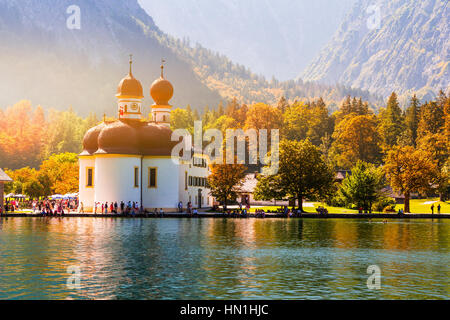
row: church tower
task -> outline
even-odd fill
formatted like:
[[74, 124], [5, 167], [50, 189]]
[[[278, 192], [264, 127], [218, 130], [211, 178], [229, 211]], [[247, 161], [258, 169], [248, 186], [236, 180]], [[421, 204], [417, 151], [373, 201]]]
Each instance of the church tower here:
[[141, 83], [136, 79], [134, 77], [132, 73], [132, 55], [130, 55], [129, 68], [129, 73], [126, 77], [122, 79], [118, 86], [117, 91], [116, 97], [118, 98], [118, 110], [119, 120], [134, 119], [139, 121], [142, 117], [142, 111], [141, 113], [143, 95], [143, 91]]
[[155, 104], [151, 106], [151, 118], [153, 122], [164, 125], [170, 127], [170, 115], [172, 106], [169, 104], [169, 100], [173, 97], [174, 90], [172, 85], [169, 81], [164, 78], [164, 60], [162, 60], [161, 70], [161, 74], [160, 78], [154, 81], [150, 89], [150, 93], [155, 103]]

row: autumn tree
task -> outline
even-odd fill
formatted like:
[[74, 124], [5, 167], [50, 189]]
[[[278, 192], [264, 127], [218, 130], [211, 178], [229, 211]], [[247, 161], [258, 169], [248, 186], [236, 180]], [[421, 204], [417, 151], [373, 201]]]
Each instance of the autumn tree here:
[[45, 176], [50, 181], [52, 193], [63, 194], [77, 192], [79, 185], [79, 168], [77, 154], [71, 153], [64, 153], [62, 154], [56, 154], [51, 156], [43, 162], [40, 168], [40, 174]]
[[288, 102], [284, 96], [282, 96], [279, 100], [277, 104], [277, 108], [284, 114], [286, 111], [290, 106]]
[[233, 118], [226, 115], [224, 115], [220, 117], [215, 121], [206, 126], [205, 125], [205, 130], [210, 129], [217, 129], [219, 130], [225, 135], [227, 129], [230, 129], [237, 128], [238, 124], [236, 120]]
[[435, 101], [431, 101], [422, 105], [420, 111], [420, 119], [418, 125], [417, 134], [419, 139], [430, 133], [433, 134], [440, 133], [444, 130], [445, 124], [444, 109], [444, 105], [440, 104]]
[[16, 169], [27, 166], [34, 167], [38, 166], [42, 159], [42, 147], [47, 125], [44, 118], [43, 110], [39, 106], [34, 112], [30, 101], [23, 100], [12, 106], [7, 108], [0, 123], [0, 167], [6, 167], [12, 169]]
[[377, 163], [380, 161], [381, 153], [380, 144], [381, 140], [377, 130], [377, 121], [375, 115], [362, 115], [358, 116], [348, 115], [337, 126], [333, 134], [334, 141], [330, 152], [334, 162], [337, 167], [348, 169], [354, 165], [360, 160], [371, 163]]
[[332, 189], [334, 173], [328, 166], [321, 155], [319, 148], [313, 145], [309, 140], [299, 141], [295, 141], [283, 140], [280, 144], [279, 168], [277, 175], [269, 176], [267, 181], [263, 179], [258, 182], [257, 188], [261, 195], [275, 194], [279, 196], [288, 197], [298, 201], [299, 209], [303, 212], [303, 198], [313, 199], [326, 197]]
[[404, 122], [402, 112], [398, 102], [397, 96], [394, 91], [389, 98], [386, 109], [381, 110], [379, 116], [379, 131], [383, 144], [383, 148], [388, 149], [397, 144], [397, 141], [404, 129]]
[[216, 163], [211, 165], [211, 173], [207, 179], [210, 190], [211, 195], [223, 204], [224, 210], [227, 210], [227, 205], [229, 201], [233, 201], [237, 198], [237, 193], [244, 182], [246, 169], [247, 169], [244, 165], [240, 164], [218, 164]]
[[282, 122], [282, 116], [281, 111], [276, 108], [266, 104], [262, 103], [257, 103], [250, 107], [247, 113], [247, 118], [245, 124], [245, 130], [250, 128], [259, 130], [260, 129], [265, 129], [269, 130], [274, 129], [280, 129]]
[[283, 116], [284, 122], [282, 133], [285, 138], [291, 140], [303, 140], [307, 138], [315, 145], [320, 145], [322, 138], [327, 134], [331, 134], [333, 129], [332, 124], [332, 120], [328, 114], [328, 110], [322, 99], [320, 99], [308, 105], [301, 102], [297, 102], [287, 109]]
[[419, 138], [417, 144], [419, 149], [429, 152], [436, 164], [437, 168], [437, 174], [435, 182], [442, 201], [446, 199], [449, 192], [449, 182], [450, 176], [449, 172], [450, 160], [450, 142], [445, 136], [443, 132], [432, 134], [434, 133], [429, 133]]
[[405, 197], [405, 212], [410, 212], [410, 194], [415, 191], [420, 192], [427, 192], [431, 187], [438, 175], [437, 165], [433, 158], [432, 154], [426, 150], [421, 150], [415, 149], [411, 146], [396, 146], [386, 154], [384, 169], [388, 183], [389, 183], [393, 190], [403, 193]]

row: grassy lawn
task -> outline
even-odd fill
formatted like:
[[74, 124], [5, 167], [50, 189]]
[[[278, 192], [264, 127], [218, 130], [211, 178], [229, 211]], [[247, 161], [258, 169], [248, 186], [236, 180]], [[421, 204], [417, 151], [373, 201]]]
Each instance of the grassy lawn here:
[[[307, 202], [309, 203], [304, 203], [303, 210], [308, 213], [317, 213], [316, 209], [320, 206], [325, 207], [328, 211], [330, 213], [358, 213], [358, 211], [345, 208], [337, 207], [331, 207], [326, 205], [326, 204], [318, 202]], [[254, 207], [250, 209], [250, 212], [255, 212], [256, 209], [263, 209], [267, 212], [269, 210], [274, 211], [282, 207], [280, 206], [266, 206], [262, 207]]]
[[[410, 205], [411, 213], [431, 213], [431, 202], [435, 202], [434, 205], [435, 206], [434, 213], [437, 213], [437, 207], [438, 203], [442, 204], [441, 205], [441, 213], [450, 213], [450, 202], [438, 202], [440, 200], [437, 198], [428, 199], [410, 200]], [[358, 211], [340, 207], [330, 207], [323, 203], [317, 202], [305, 202], [303, 208], [305, 212], [310, 213], [316, 213], [316, 207], [322, 206], [326, 208], [329, 213], [337, 213], [335, 214], [344, 213], [358, 213]], [[254, 207], [250, 209], [250, 212], [255, 212], [256, 209], [264, 209], [267, 213], [268, 209], [274, 211], [281, 206], [266, 206], [264, 207]], [[400, 208], [404, 208], [404, 205], [397, 205], [396, 208], [397, 212]]]
[[[450, 202], [439, 202], [439, 198], [432, 198], [430, 199], [416, 199], [410, 200], [410, 208], [412, 213], [431, 213], [431, 202], [435, 202], [434, 205], [434, 213], [437, 213], [437, 205], [440, 204], [441, 206], [441, 213], [450, 213]], [[399, 210], [400, 208], [404, 208], [404, 205], [397, 205], [395, 210]]]

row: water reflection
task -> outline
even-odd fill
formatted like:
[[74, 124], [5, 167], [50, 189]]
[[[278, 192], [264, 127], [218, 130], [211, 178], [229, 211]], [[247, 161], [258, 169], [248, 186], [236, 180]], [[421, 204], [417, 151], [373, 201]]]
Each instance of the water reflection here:
[[[5, 299], [288, 299], [379, 298], [398, 299], [449, 298], [450, 223], [443, 220], [380, 221], [353, 220], [239, 219], [176, 219], [2, 218], [0, 222], [0, 298]], [[367, 267], [374, 264], [380, 266], [382, 273], [382, 291], [367, 290]], [[69, 289], [66, 285], [68, 275], [67, 268], [72, 265], [81, 267], [81, 290]]]

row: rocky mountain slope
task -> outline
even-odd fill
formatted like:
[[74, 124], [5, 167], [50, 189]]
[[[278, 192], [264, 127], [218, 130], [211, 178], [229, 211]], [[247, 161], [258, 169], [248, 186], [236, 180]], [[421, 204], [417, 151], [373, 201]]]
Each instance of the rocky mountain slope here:
[[[240, 103], [264, 102], [274, 103], [283, 95], [291, 100], [303, 98], [309, 99], [321, 96], [327, 101], [337, 103], [347, 94], [355, 95], [374, 102], [378, 99], [367, 92], [338, 85], [324, 85], [299, 81], [267, 81], [264, 77], [256, 75], [245, 67], [231, 62], [228, 58], [198, 45], [194, 46], [171, 36], [160, 30], [151, 17], [142, 9], [137, 0], [0, 0], [0, 39], [2, 46], [0, 53], [0, 85], [3, 93], [0, 97], [0, 109], [24, 99], [30, 99], [34, 105], [40, 104], [48, 108], [65, 109], [71, 106], [82, 115], [94, 110], [97, 114], [115, 115], [116, 109], [115, 88], [128, 71], [128, 53], [134, 56], [133, 73], [142, 83], [145, 89], [147, 113], [152, 102], [148, 90], [151, 84], [159, 75], [161, 57], [167, 61], [165, 75], [175, 86], [175, 96], [171, 102], [177, 107], [184, 107], [189, 104], [194, 108], [202, 108], [206, 105], [213, 108], [223, 101], [237, 97]], [[72, 19], [76, 13], [70, 10], [75, 3], [79, 10], [79, 19]], [[68, 28], [75, 25], [77, 20], [80, 28]]]
[[[338, 82], [350, 86], [368, 90], [373, 93], [379, 93], [385, 96], [394, 91], [406, 97], [414, 92], [425, 99], [431, 98], [441, 89], [448, 90], [450, 83], [450, 12], [448, 0], [360, 0], [354, 6], [351, 13], [347, 16], [331, 42], [323, 49], [321, 53], [301, 75], [304, 80], [332, 83]], [[381, 19], [377, 19], [378, 12]]]
[[193, 43], [198, 42], [204, 46], [225, 55], [231, 59], [250, 68], [254, 73], [261, 74], [269, 79], [273, 76], [280, 80], [286, 80], [295, 78], [299, 70], [303, 70], [327, 43], [341, 23], [344, 16], [350, 9], [355, 0], [208, 0], [139, 0], [140, 4], [153, 18], [159, 27], [168, 33], [179, 38], [189, 38]]

